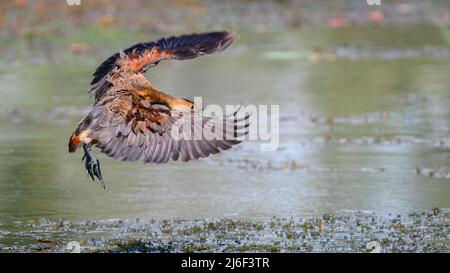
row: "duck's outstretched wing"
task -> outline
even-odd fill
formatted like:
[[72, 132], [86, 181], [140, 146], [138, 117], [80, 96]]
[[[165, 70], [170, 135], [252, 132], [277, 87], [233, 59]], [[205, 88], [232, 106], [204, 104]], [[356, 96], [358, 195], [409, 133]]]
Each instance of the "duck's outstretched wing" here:
[[155, 65], [160, 61], [166, 59], [176, 59], [180, 60], [196, 58], [201, 55], [210, 54], [221, 51], [228, 47], [233, 42], [235, 35], [227, 31], [213, 32], [198, 34], [193, 34], [166, 38], [162, 38], [155, 42], [140, 43], [132, 46], [119, 53], [114, 54], [106, 60], [95, 70], [89, 91], [91, 95], [95, 95], [96, 99], [102, 95], [106, 84], [105, 80], [112, 71], [119, 66], [127, 66], [137, 71], [143, 72], [148, 68]]
[[89, 124], [85, 124], [71, 139], [77, 139], [77, 134], [83, 136], [101, 149], [101, 151], [111, 157], [125, 161], [131, 161], [142, 160], [146, 163], [165, 163], [172, 159], [186, 161], [203, 158], [229, 148], [241, 142], [239, 138], [247, 134], [249, 117], [245, 116], [238, 118], [234, 116], [228, 117], [207, 117], [195, 116], [194, 112], [182, 112], [172, 111], [167, 108], [157, 106], [143, 107], [132, 102], [131, 96], [122, 95], [111, 99], [103, 98], [88, 115]]

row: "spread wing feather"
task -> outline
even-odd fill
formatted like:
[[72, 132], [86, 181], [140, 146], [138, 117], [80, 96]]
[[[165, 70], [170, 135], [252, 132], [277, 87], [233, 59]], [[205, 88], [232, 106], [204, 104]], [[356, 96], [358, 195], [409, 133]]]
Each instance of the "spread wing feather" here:
[[234, 40], [234, 34], [225, 31], [213, 32], [198, 34], [193, 34], [166, 38], [162, 38], [155, 42], [149, 42], [136, 44], [126, 49], [121, 53], [117, 53], [111, 56], [100, 65], [94, 72], [89, 92], [91, 95], [95, 95], [96, 100], [100, 99], [105, 93], [110, 86], [107, 80], [107, 76], [119, 66], [127, 66], [131, 67], [137, 71], [144, 72], [148, 68], [155, 65], [160, 61], [166, 59], [175, 59], [180, 60], [196, 58], [201, 55], [210, 54], [221, 51], [228, 47]]
[[[125, 161], [133, 161], [142, 160], [146, 163], [165, 163], [172, 159], [186, 161], [203, 158], [227, 149], [241, 142], [235, 138], [246, 134], [248, 123], [248, 116], [239, 119], [234, 117], [202, 117], [200, 122], [196, 122], [193, 111], [187, 113], [175, 112], [163, 107], [150, 106], [146, 107], [134, 103], [130, 95], [121, 94], [112, 99], [104, 98], [97, 103], [94, 108], [88, 115], [91, 121], [89, 125], [90, 131], [89, 137], [104, 153], [113, 158]], [[214, 133], [213, 138], [205, 139], [197, 139], [193, 137], [196, 131], [199, 137], [204, 136], [202, 132], [194, 129], [206, 129]], [[171, 132], [178, 129], [179, 137], [175, 137]], [[186, 131], [184, 126], [188, 126]]]

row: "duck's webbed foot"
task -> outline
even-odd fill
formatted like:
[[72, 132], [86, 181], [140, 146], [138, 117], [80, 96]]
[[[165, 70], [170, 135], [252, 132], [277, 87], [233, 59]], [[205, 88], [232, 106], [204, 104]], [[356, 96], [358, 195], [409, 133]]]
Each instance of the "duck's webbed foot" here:
[[90, 176], [94, 182], [94, 176], [98, 178], [99, 182], [100, 181], [103, 188], [106, 189], [104, 181], [103, 181], [101, 173], [99, 160], [94, 156], [91, 150], [91, 145], [87, 144], [84, 144], [83, 146], [84, 152], [84, 154], [82, 160], [84, 160], [85, 164], [85, 168], [88, 176]]

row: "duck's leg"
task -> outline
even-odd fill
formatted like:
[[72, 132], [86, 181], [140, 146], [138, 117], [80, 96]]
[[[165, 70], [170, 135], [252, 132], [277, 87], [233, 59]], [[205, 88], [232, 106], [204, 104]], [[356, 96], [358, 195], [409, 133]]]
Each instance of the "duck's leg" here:
[[99, 160], [94, 156], [91, 150], [91, 145], [89, 144], [83, 144], [84, 154], [83, 158], [81, 159], [85, 161], [85, 166], [87, 174], [91, 177], [94, 182], [94, 176], [98, 178], [103, 188], [106, 189], [105, 184], [102, 178]]

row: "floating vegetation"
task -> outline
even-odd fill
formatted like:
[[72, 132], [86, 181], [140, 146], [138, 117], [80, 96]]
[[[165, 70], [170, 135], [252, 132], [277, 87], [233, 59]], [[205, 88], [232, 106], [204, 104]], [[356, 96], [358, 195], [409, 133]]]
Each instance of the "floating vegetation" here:
[[[394, 135], [390, 136], [364, 136], [351, 138], [330, 136], [316, 136], [309, 141], [315, 144], [340, 145], [347, 145], [351, 144], [358, 145], [377, 145], [375, 144], [384, 145], [425, 145], [440, 148], [450, 148], [450, 138], [421, 138], [409, 135]], [[302, 142], [305, 144], [308, 142]]]
[[415, 170], [417, 174], [418, 175], [430, 177], [435, 178], [445, 178], [450, 179], [450, 171], [447, 167], [429, 168], [425, 168], [417, 166], [416, 166]]
[[395, 215], [380, 215], [368, 212], [348, 212], [341, 215], [325, 214], [321, 216], [302, 218], [272, 218], [265, 220], [219, 219], [184, 220], [123, 220], [75, 222], [42, 220], [37, 223], [17, 223], [10, 227], [8, 232], [4, 232], [5, 226], [0, 226], [0, 251], [5, 252], [23, 251], [28, 252], [450, 252], [450, 210], [435, 208], [419, 213], [413, 213], [407, 216]]
[[428, 57], [439, 58], [446, 58], [450, 57], [450, 49], [446, 48], [438, 48], [427, 46], [419, 49], [383, 49], [369, 48], [347, 47], [341, 47], [331, 48], [325, 51], [316, 49], [311, 52], [298, 50], [282, 51], [267, 51], [262, 54], [262, 57], [271, 60], [290, 60], [295, 59], [306, 60], [308, 59], [315, 63], [323, 61], [335, 61], [340, 59], [357, 60], [367, 60], [371, 59], [384, 60], [407, 58]]
[[297, 115], [284, 115], [280, 117], [280, 121], [285, 122], [295, 122], [317, 126], [324, 125], [362, 125], [374, 123], [383, 122], [393, 118], [398, 118], [398, 113], [383, 111], [382, 112], [368, 113], [346, 117], [332, 116], [321, 116], [316, 114], [310, 113], [301, 113]]
[[[247, 170], [270, 171], [297, 171], [320, 172], [335, 172], [339, 170], [334, 169], [336, 168], [321, 166], [312, 166], [308, 164], [300, 163], [294, 160], [286, 161], [265, 160], [255, 159], [235, 159], [229, 158], [221, 164], [235, 165], [237, 168]], [[415, 168], [411, 168], [411, 172], [415, 172], [417, 175], [426, 176], [432, 178], [443, 178], [450, 179], [450, 170], [446, 167], [438, 167], [433, 169], [416, 166]], [[353, 168], [346, 170], [341, 167], [339, 171], [341, 171], [371, 173], [379, 173], [392, 171], [392, 169], [381, 167], [367, 167]]]

